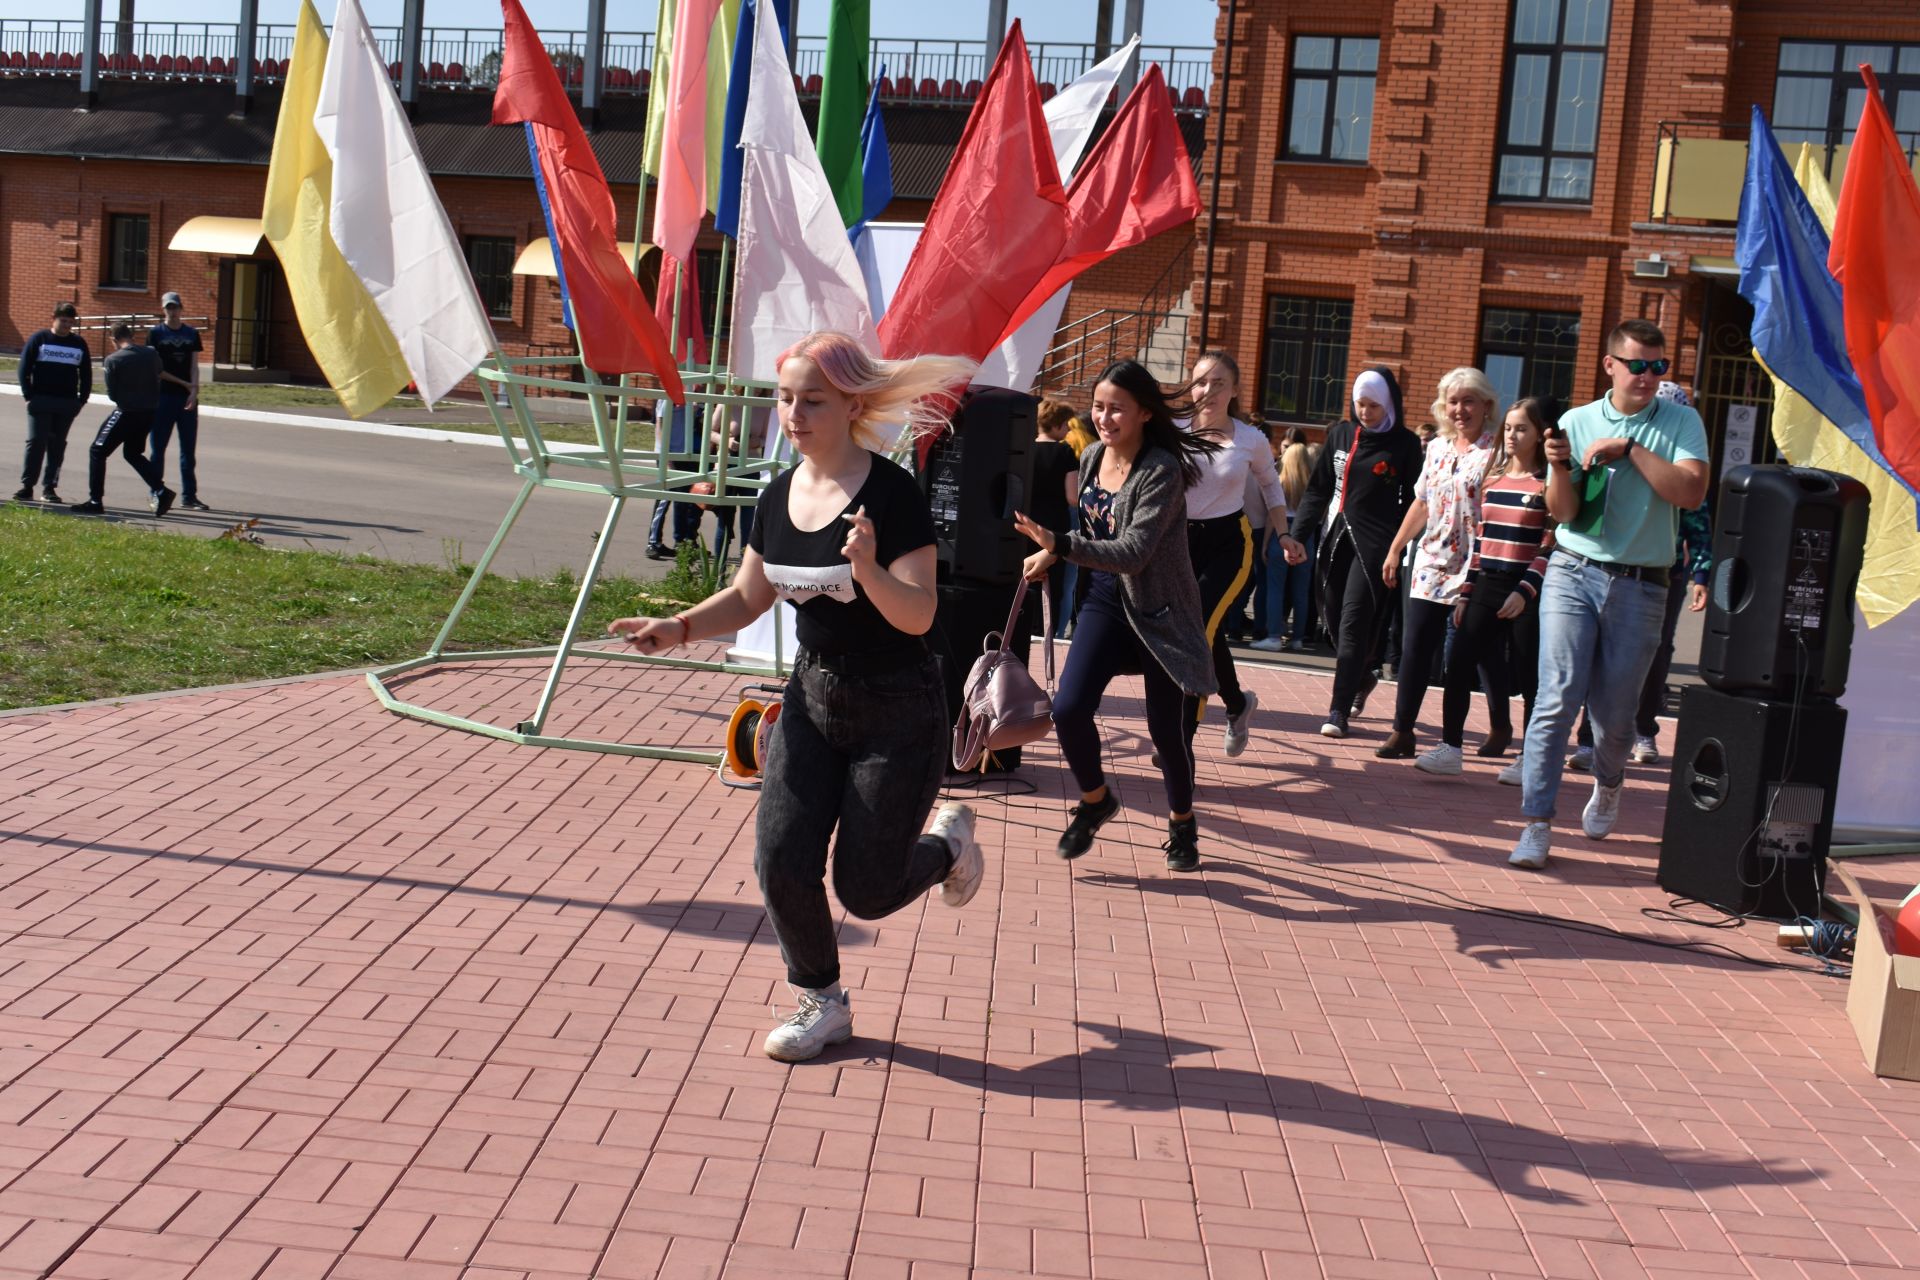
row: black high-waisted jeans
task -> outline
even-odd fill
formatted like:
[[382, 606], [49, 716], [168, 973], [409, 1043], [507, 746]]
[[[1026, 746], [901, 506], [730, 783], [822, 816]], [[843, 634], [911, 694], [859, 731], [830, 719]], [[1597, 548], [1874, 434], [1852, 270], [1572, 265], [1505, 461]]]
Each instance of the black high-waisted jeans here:
[[948, 876], [954, 857], [945, 839], [921, 834], [946, 773], [950, 746], [945, 697], [936, 662], [931, 656], [889, 669], [855, 674], [824, 670], [817, 656], [803, 649], [788, 683], [779, 717], [769, 735], [756, 823], [756, 873], [792, 985], [815, 990], [840, 981], [836, 933], [824, 883], [831, 841], [835, 895], [851, 915], [875, 920], [899, 910]]

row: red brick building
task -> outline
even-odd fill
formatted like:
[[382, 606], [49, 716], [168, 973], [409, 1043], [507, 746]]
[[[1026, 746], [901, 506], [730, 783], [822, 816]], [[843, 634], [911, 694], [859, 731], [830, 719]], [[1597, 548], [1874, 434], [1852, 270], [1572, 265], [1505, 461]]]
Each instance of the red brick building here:
[[[0, 47], [0, 281], [0, 349], [18, 350], [61, 300], [76, 302], [84, 318], [157, 314], [163, 291], [179, 290], [188, 316], [203, 321], [216, 377], [271, 376], [317, 380], [274, 256], [256, 232], [278, 110], [278, 66], [268, 57], [246, 96], [236, 96], [232, 65], [200, 55], [198, 71], [182, 56], [175, 71], [107, 69], [84, 111], [73, 66], [14, 64]], [[491, 93], [436, 60], [421, 83], [411, 112], [421, 147], [507, 354], [572, 354], [547, 254], [527, 250], [546, 235], [520, 130], [489, 125]], [[946, 80], [926, 78], [883, 88], [898, 193], [886, 219], [923, 221], [971, 107], [963, 60], [983, 61], [983, 46], [960, 43]], [[1081, 281], [1066, 329], [1099, 333], [1086, 349], [1108, 349], [1152, 329], [1137, 313], [1176, 311], [1188, 289], [1193, 231], [1186, 229], [1117, 257]], [[616, 71], [591, 111], [593, 144], [611, 184], [622, 227], [634, 228], [647, 100], [643, 78]], [[1208, 50], [1167, 50], [1170, 81], [1185, 94], [1181, 124], [1197, 160], [1202, 146]], [[699, 251], [709, 307], [718, 272], [720, 239], [708, 231]], [[1038, 73], [1064, 79], [1076, 73], [1071, 45], [1066, 54], [1036, 55]], [[158, 39], [175, 24], [139, 24], [135, 43]], [[1171, 362], [1177, 365], [1185, 318], [1176, 316]], [[809, 115], [817, 102], [818, 74], [802, 95]], [[469, 47], [465, 65], [480, 66], [484, 56]], [[900, 56], [876, 45], [875, 63]], [[609, 36], [609, 55], [618, 58], [621, 37]]]
[[1579, 401], [1599, 393], [1604, 336], [1623, 317], [1647, 317], [1666, 329], [1678, 380], [1695, 389], [1718, 452], [1731, 408], [1747, 404], [1764, 458], [1769, 390], [1749, 352], [1750, 311], [1734, 290], [1733, 243], [1750, 104], [1763, 106], [1785, 146], [1814, 142], [1837, 180], [1864, 92], [1855, 64], [1874, 64], [1906, 144], [1920, 143], [1920, 4], [1904, 0], [1359, 0], [1331, 9], [1297, 0], [1239, 0], [1230, 67], [1220, 55], [1213, 102], [1227, 91], [1207, 340], [1235, 350], [1254, 384], [1245, 399], [1270, 421], [1324, 424], [1343, 415], [1346, 387], [1362, 365], [1383, 362], [1402, 376], [1409, 414], [1424, 418], [1439, 376], [1462, 363], [1484, 367], [1505, 395], [1544, 392]]

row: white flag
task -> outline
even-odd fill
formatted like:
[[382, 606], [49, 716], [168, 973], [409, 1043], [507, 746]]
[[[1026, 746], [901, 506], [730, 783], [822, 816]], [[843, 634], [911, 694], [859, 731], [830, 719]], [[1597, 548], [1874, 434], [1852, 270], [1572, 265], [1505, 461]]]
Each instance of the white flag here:
[[429, 404], [444, 396], [494, 349], [494, 339], [464, 257], [427, 171], [377, 45], [356, 0], [339, 0], [331, 43], [314, 115], [314, 126], [334, 165], [329, 229], [344, 258], [362, 280], [396, 340], [417, 388]]
[[738, 232], [733, 367], [746, 378], [772, 380], [778, 353], [813, 331], [836, 328], [862, 340], [877, 354], [879, 345], [863, 279], [837, 205], [804, 120], [781, 43], [778, 22], [756, 21], [751, 81], [741, 135], [743, 186]]
[[[1090, 69], [1044, 104], [1043, 111], [1063, 182], [1070, 181], [1098, 122], [1099, 116], [1123, 71], [1140, 46], [1137, 34], [1116, 52]], [[1063, 286], [982, 362], [972, 385], [1006, 387], [1022, 391], [1031, 390], [1052, 344], [1072, 286]]]

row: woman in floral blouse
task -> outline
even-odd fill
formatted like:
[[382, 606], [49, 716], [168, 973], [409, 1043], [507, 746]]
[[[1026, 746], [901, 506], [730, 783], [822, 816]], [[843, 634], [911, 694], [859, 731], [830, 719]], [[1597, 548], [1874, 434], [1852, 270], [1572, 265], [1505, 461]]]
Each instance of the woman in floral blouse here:
[[1439, 434], [1427, 447], [1414, 498], [1385, 558], [1381, 573], [1387, 586], [1397, 586], [1402, 552], [1416, 537], [1405, 615], [1393, 731], [1375, 754], [1383, 758], [1412, 758], [1415, 754], [1414, 729], [1435, 660], [1445, 640], [1449, 618], [1467, 580], [1493, 441], [1487, 427], [1499, 400], [1491, 384], [1481, 370], [1465, 366], [1448, 372], [1440, 381], [1431, 412]]

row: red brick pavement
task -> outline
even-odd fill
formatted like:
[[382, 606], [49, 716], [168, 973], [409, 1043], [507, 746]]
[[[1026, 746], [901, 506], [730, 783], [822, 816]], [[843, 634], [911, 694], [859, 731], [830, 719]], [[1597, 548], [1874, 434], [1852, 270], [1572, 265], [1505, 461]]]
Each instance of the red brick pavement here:
[[[333, 679], [0, 720], [0, 1276], [360, 1280], [820, 1276], [918, 1280], [946, 1277], [1837, 1276], [1920, 1266], [1920, 1086], [1873, 1079], [1843, 1018], [1844, 983], [1475, 911], [1472, 904], [1561, 915], [1773, 960], [1766, 937], [1651, 920], [1659, 771], [1634, 777], [1620, 835], [1602, 845], [1566, 834], [1547, 873], [1508, 870], [1516, 798], [1482, 761], [1446, 782], [1313, 735], [1324, 684], [1267, 668], [1248, 677], [1264, 700], [1250, 752], [1225, 762], [1211, 725], [1202, 739], [1204, 874], [1177, 878], [1162, 870], [1163, 803], [1149, 782], [1131, 687], [1108, 708], [1127, 816], [1071, 869], [1050, 854], [1070, 784], [1051, 745], [1029, 753], [1036, 794], [979, 801], [988, 880], [964, 912], [928, 904], [842, 930], [859, 1037], [821, 1062], [786, 1068], [758, 1052], [782, 976], [750, 873], [752, 797], [691, 766], [513, 747], [383, 714], [357, 679]], [[621, 666], [580, 671], [554, 720], [560, 730], [712, 744], [738, 682]], [[420, 677], [420, 700], [513, 719], [531, 703], [534, 668], [505, 664]]]

